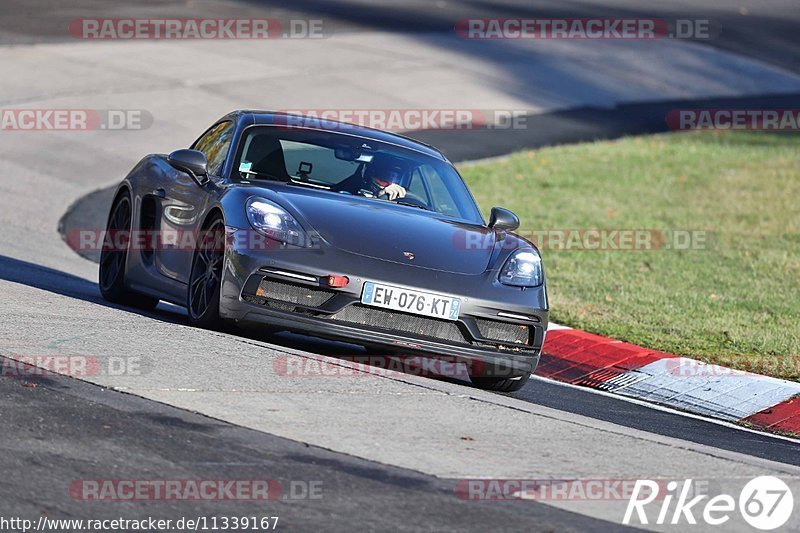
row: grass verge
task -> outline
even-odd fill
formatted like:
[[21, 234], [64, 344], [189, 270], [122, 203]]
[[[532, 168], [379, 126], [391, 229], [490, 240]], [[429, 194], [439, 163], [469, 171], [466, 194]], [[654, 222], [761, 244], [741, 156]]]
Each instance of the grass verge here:
[[[517, 153], [501, 161], [465, 166], [460, 169], [483, 209], [501, 205], [517, 213], [522, 222], [520, 232], [540, 244], [547, 274], [552, 321], [648, 347], [778, 377], [800, 380], [800, 135], [753, 132], [694, 132], [625, 138], [620, 140], [554, 147]], [[656, 230], [653, 244], [673, 245], [630, 250], [586, 250], [598, 242], [579, 230]], [[688, 236], [692, 237], [690, 249], [675, 249], [686, 245]]]

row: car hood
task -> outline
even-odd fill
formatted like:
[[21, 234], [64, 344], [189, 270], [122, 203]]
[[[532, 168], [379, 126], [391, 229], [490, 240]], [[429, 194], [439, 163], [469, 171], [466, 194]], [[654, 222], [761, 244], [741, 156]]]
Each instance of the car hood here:
[[480, 274], [488, 268], [495, 242], [495, 232], [485, 227], [451, 220], [437, 214], [409, 207], [399, 206], [384, 201], [292, 186], [276, 189], [278, 201], [292, 207], [327, 243], [342, 250], [381, 260], [418, 267], [465, 274]]

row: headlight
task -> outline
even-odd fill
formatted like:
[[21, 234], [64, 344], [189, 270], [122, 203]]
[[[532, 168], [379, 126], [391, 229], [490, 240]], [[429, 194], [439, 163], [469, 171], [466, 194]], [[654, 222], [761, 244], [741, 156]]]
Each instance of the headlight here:
[[506, 261], [500, 273], [499, 278], [500, 282], [507, 285], [523, 287], [532, 287], [541, 285], [543, 281], [543, 274], [540, 255], [534, 250], [529, 248], [515, 251]]
[[281, 207], [269, 200], [262, 198], [254, 197], [247, 200], [246, 211], [250, 224], [258, 231], [271, 238], [282, 242], [302, 246], [308, 246], [308, 239], [306, 233], [294, 217]]

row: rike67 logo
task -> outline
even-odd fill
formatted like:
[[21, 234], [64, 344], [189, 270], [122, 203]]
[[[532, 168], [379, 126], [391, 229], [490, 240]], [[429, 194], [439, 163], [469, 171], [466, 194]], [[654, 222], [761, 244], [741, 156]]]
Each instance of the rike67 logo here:
[[[761, 476], [747, 482], [736, 499], [731, 494], [721, 494], [711, 497], [707, 494], [697, 495], [691, 479], [684, 480], [680, 485], [677, 481], [671, 481], [665, 485], [653, 480], [637, 480], [627, 506], [622, 523], [626, 525], [646, 524], [665, 525], [695, 525], [701, 522], [711, 526], [723, 526], [738, 514], [752, 527], [763, 531], [774, 530], [784, 525], [792, 515], [793, 507], [793, 496], [788, 484], [774, 476]], [[658, 516], [652, 516], [656, 510]]]

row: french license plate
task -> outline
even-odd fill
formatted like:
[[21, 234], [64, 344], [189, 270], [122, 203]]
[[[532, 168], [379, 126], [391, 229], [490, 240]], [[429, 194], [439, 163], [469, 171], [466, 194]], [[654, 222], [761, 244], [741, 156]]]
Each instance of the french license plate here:
[[460, 305], [460, 299], [444, 295], [413, 290], [387, 285], [370, 282], [365, 282], [361, 300], [362, 304], [378, 307], [449, 320], [458, 320]]

